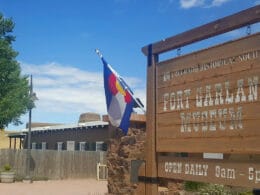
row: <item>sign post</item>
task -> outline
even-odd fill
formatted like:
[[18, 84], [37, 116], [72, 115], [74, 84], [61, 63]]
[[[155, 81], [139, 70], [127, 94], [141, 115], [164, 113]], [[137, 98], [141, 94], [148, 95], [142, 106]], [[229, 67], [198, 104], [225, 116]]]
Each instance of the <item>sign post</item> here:
[[153, 195], [158, 195], [157, 172], [156, 147], [156, 139], [149, 139], [151, 138], [155, 138], [156, 136], [156, 81], [156, 74], [155, 76], [156, 68], [156, 64], [158, 61], [158, 55], [154, 54], [152, 54], [152, 46], [149, 46], [149, 51], [147, 69], [147, 97], [154, 97], [152, 98], [148, 98], [147, 101], [147, 108], [146, 121], [151, 121], [147, 123], [146, 124], [146, 144], [145, 153], [146, 157], [145, 168], [145, 175], [146, 173], [145, 181], [146, 185], [145, 186], [145, 190], [146, 194]]
[[[148, 61], [147, 76], [147, 127], [145, 175], [145, 194], [158, 194], [158, 178], [188, 180], [256, 188], [260, 188], [260, 105], [259, 89], [260, 81], [260, 32], [246, 36], [237, 40], [231, 41], [205, 49], [164, 61], [159, 62], [159, 54], [236, 29], [245, 26], [256, 23], [260, 21], [260, 7], [259, 5], [240, 12], [155, 43], [142, 48], [143, 53], [147, 56]], [[203, 159], [203, 153], [223, 153], [223, 160]], [[184, 152], [187, 157], [180, 157]]]

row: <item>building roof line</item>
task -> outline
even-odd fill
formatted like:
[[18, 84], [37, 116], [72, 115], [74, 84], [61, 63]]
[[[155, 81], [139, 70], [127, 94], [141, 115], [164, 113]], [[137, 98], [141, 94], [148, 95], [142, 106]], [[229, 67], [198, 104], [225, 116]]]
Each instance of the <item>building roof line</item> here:
[[[32, 132], [39, 131], [48, 131], [57, 130], [68, 129], [72, 129], [86, 127], [91, 127], [89, 128], [97, 127], [101, 126], [103, 128], [109, 125], [109, 123], [104, 121], [93, 121], [89, 122], [74, 124], [69, 124], [59, 125], [49, 126], [39, 127], [35, 127], [31, 129]], [[22, 132], [28, 132], [28, 128], [24, 129], [22, 129]]]

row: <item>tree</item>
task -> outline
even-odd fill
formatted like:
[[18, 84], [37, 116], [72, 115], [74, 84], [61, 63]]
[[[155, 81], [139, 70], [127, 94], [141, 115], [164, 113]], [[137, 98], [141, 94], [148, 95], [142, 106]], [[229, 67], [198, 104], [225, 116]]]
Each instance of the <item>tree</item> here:
[[6, 18], [0, 13], [0, 129], [2, 129], [12, 122], [15, 125], [22, 124], [19, 118], [21, 115], [26, 113], [33, 104], [31, 99], [29, 93], [30, 88], [28, 80], [28, 76], [21, 76], [21, 70], [20, 65], [15, 58], [18, 54], [12, 47], [12, 42], [15, 41], [15, 37], [11, 34], [13, 30], [14, 26], [14, 22], [10, 19]]

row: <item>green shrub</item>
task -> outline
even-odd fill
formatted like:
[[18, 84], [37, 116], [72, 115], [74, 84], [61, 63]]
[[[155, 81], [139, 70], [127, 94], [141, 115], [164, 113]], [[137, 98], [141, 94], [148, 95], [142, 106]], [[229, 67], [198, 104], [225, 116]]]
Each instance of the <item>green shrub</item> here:
[[245, 188], [239, 188], [235, 187], [227, 186], [216, 184], [205, 183], [199, 182], [189, 181], [185, 181], [184, 184], [184, 190], [187, 191], [194, 192], [195, 194], [206, 195], [253, 195], [253, 193], [249, 190]]
[[200, 182], [189, 181], [185, 181], [184, 184], [184, 190], [189, 191], [195, 192], [199, 191], [199, 189], [206, 186], [208, 184]]
[[199, 189], [199, 194], [204, 195], [231, 195], [233, 194], [230, 189], [225, 187], [224, 185], [213, 184], [209, 184]]
[[36, 176], [32, 177], [32, 180], [35, 181], [45, 181], [49, 180], [49, 178], [45, 176]]
[[18, 182], [22, 182], [24, 178], [22, 175], [15, 175], [15, 181]]
[[10, 171], [11, 170], [11, 166], [9, 164], [5, 164], [4, 167], [4, 171]]
[[254, 194], [250, 191], [245, 191], [247, 192], [240, 192], [239, 195], [252, 195]]

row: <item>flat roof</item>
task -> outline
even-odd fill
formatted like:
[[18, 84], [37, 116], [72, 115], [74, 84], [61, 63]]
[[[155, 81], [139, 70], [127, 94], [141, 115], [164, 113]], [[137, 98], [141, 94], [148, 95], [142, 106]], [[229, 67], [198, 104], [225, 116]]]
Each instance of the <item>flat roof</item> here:
[[6, 135], [4, 136], [16, 138], [20, 138], [21, 137], [22, 138], [26, 136], [26, 133], [19, 131], [5, 131], [5, 133]]
[[[42, 131], [60, 130], [67, 129], [75, 129], [84, 127], [89, 128], [98, 127], [102, 127], [102, 128], [109, 125], [109, 123], [104, 121], [92, 121], [90, 122], [81, 123], [73, 124], [69, 124], [55, 125], [40, 127], [35, 127], [31, 128], [31, 132]], [[22, 129], [22, 133], [23, 132], [27, 133], [28, 132], [28, 128], [24, 129]]]

